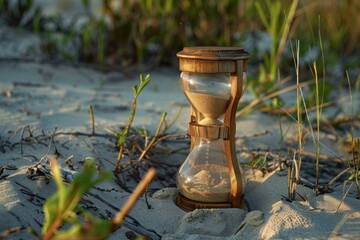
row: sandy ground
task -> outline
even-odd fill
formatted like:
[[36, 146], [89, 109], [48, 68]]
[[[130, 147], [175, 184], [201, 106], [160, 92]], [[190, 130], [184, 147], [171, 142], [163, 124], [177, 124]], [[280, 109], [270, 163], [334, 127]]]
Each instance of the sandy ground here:
[[[22, 148], [19, 143], [25, 125], [34, 130], [34, 135], [50, 135], [56, 126], [60, 132], [80, 131], [91, 132], [91, 126], [88, 109], [90, 103], [94, 108], [97, 133], [113, 132], [126, 123], [132, 96], [131, 86], [138, 82], [138, 74], [100, 73], [91, 70], [68, 66], [31, 63], [0, 62], [1, 138], [3, 145], [0, 165], [4, 166], [10, 164], [16, 166], [17, 170], [5, 170], [0, 181], [0, 199], [1, 205], [0, 232], [15, 226], [29, 226], [39, 232], [43, 220], [42, 203], [57, 189], [51, 179], [48, 183], [44, 178], [32, 177], [27, 171], [49, 152], [48, 141], [41, 141], [45, 144], [24, 142]], [[213, 239], [227, 238], [231, 239], [306, 238], [322, 238], [348, 236], [360, 238], [359, 217], [360, 201], [354, 198], [354, 190], [350, 193], [335, 214], [342, 198], [342, 184], [335, 186], [332, 193], [316, 196], [311, 189], [299, 186], [298, 193], [308, 200], [288, 202], [282, 197], [287, 195], [287, 180], [286, 171], [279, 171], [262, 178], [250, 179], [246, 191], [246, 196], [251, 212], [247, 213], [238, 209], [229, 209], [197, 210], [187, 213], [177, 207], [173, 200], [176, 193], [174, 179], [159, 180], [152, 185], [153, 192], [164, 187], [169, 187], [158, 191], [149, 200], [152, 207], [148, 210], [144, 199], [140, 199], [124, 226], [112, 235], [113, 239], [124, 238], [124, 234], [134, 226], [133, 219], [136, 219], [144, 230], [143, 234], [152, 234], [153, 239], [159, 236], [168, 239]], [[178, 86], [178, 72], [170, 69], [160, 69], [151, 72], [152, 81], [139, 100], [139, 105], [134, 125], [140, 127], [146, 127], [150, 132], [154, 132], [161, 112], [167, 111], [170, 119], [181, 105], [185, 108], [172, 130], [185, 133], [188, 113], [187, 103]], [[102, 168], [111, 170], [116, 160], [116, 150], [113, 142], [106, 139], [83, 137], [56, 136], [54, 144], [50, 149], [50, 154], [54, 153], [56, 147], [60, 152], [58, 159], [65, 171], [73, 174], [81, 169], [81, 160], [87, 157], [94, 157]], [[271, 116], [258, 113], [253, 113], [239, 120], [237, 148], [276, 148], [279, 143], [271, 140], [279, 137], [277, 121], [271, 121]], [[113, 182], [100, 184], [85, 197], [89, 201], [84, 205], [97, 216], [112, 216], [122, 205], [129, 194]], [[164, 155], [166, 161], [180, 161], [186, 157], [185, 153]], [[262, 131], [272, 132], [261, 136], [242, 139], [241, 136]], [[71, 155], [75, 166], [72, 170], [63, 161]], [[25, 231], [12, 235], [13, 239], [30, 236]], [[25, 129], [23, 139], [29, 136]], [[6, 141], [11, 143], [12, 147], [6, 147]], [[132, 229], [139, 231], [139, 226]], [[45, 157], [44, 168], [47, 166]]]
[[[138, 82], [139, 72], [120, 72], [101, 73], [91, 69], [70, 65], [41, 63], [34, 61], [13, 61], [14, 57], [24, 56], [28, 46], [24, 39], [30, 37], [26, 33], [14, 34], [6, 28], [0, 28], [0, 46], [5, 50], [1, 53], [0, 70], [0, 166], [13, 165], [14, 169], [5, 169], [0, 176], [0, 233], [16, 226], [30, 227], [39, 233], [44, 217], [42, 209], [43, 202], [57, 190], [48, 172], [48, 158], [56, 153], [64, 174], [74, 175], [81, 170], [84, 158], [94, 158], [99, 169], [114, 170], [117, 154], [114, 138], [107, 138], [67, 135], [58, 133], [81, 132], [90, 133], [92, 129], [88, 111], [89, 104], [94, 108], [96, 134], [115, 134], [127, 121], [133, 94], [131, 87]], [[255, 171], [256, 178], [250, 168], [245, 168], [248, 182], [245, 194], [249, 208], [249, 213], [239, 209], [204, 209], [186, 213], [175, 205], [174, 200], [177, 193], [174, 177], [177, 167], [187, 156], [188, 139], [166, 141], [153, 153], [155, 158], [173, 166], [159, 164], [158, 171], [161, 177], [150, 186], [149, 209], [144, 198], [140, 199], [121, 227], [109, 239], [126, 239], [125, 233], [132, 231], [139, 235], [146, 235], [153, 239], [291, 239], [297, 238], [316, 239], [360, 239], [360, 201], [356, 199], [354, 185], [343, 200], [344, 188], [341, 182], [334, 184], [330, 193], [318, 196], [308, 187], [298, 186], [298, 192], [305, 200], [298, 196], [294, 202], [287, 201], [287, 171], [276, 171], [263, 177], [259, 171]], [[134, 125], [154, 133], [162, 112], [167, 112], [170, 121], [181, 106], [183, 111], [169, 132], [186, 133], [189, 109], [187, 101], [178, 87], [178, 70], [159, 68], [151, 71], [151, 82], [139, 99]], [[294, 139], [295, 124], [290, 120], [258, 112], [254, 112], [239, 119], [237, 123], [237, 140], [236, 145], [240, 162], [245, 163], [249, 161], [249, 152], [255, 150], [276, 151], [281, 143], [279, 120], [284, 130], [288, 129], [283, 144], [296, 147]], [[112, 217], [123, 205], [136, 183], [132, 181], [127, 182], [125, 173], [123, 188], [114, 182], [107, 182], [99, 185], [88, 193], [81, 204], [93, 214], [102, 217]], [[322, 147], [322, 154], [344, 156], [337, 142], [323, 135], [322, 142], [329, 148]], [[333, 177], [344, 168], [340, 165], [329, 165], [324, 164], [323, 172]], [[9, 239], [28, 239], [32, 236], [26, 230], [9, 235]], [[49, 178], [30, 173], [29, 168], [45, 172]], [[247, 92], [242, 100], [248, 100], [252, 97]], [[339, 95], [346, 95], [346, 90], [338, 90]], [[305, 148], [313, 152], [312, 143]], [[291, 102], [295, 95], [290, 95], [286, 97]], [[349, 101], [341, 101], [341, 105], [349, 105]], [[313, 173], [313, 168], [304, 168]], [[332, 171], [324, 171], [330, 166]], [[186, 146], [184, 151], [177, 150]], [[37, 165], [42, 158], [42, 164]]]

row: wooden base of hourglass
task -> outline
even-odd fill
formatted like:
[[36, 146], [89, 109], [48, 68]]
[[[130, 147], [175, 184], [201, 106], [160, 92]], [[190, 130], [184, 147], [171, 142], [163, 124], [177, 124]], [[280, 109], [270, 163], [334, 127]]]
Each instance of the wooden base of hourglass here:
[[[176, 199], [176, 204], [185, 211], [193, 211], [194, 209], [211, 208], [231, 208], [233, 207], [231, 203], [229, 202], [223, 202], [215, 203], [196, 201], [187, 198], [179, 193]], [[245, 199], [243, 195], [239, 198], [240, 205], [238, 208], [244, 209], [248, 209], [247, 208], [246, 202]]]

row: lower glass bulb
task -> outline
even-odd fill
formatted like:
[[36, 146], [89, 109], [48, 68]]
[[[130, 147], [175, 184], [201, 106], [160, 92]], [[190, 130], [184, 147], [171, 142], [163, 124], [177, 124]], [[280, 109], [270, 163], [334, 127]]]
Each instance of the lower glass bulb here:
[[194, 147], [179, 170], [177, 177], [177, 183], [181, 194], [186, 197], [193, 200], [205, 202], [225, 202], [229, 201], [231, 187], [229, 170], [224, 149], [224, 143], [222, 139], [216, 140], [211, 140], [203, 138], [198, 138]]

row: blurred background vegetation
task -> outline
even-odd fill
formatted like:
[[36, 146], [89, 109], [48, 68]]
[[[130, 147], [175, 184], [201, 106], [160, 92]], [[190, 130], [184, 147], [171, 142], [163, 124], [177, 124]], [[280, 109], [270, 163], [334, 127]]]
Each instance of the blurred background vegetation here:
[[[322, 72], [322, 67], [326, 66], [328, 76], [344, 78], [346, 69], [358, 78], [360, 51], [360, 0], [286, 0], [282, 1], [270, 0], [130, 0], [93, 0], [54, 1], [58, 9], [51, 14], [45, 12], [44, 7], [50, 1], [32, 0], [0, 0], [1, 23], [23, 29], [38, 34], [40, 39], [38, 47], [46, 58], [85, 62], [109, 66], [127, 67], [136, 65], [141, 69], [147, 69], [155, 66], [164, 65], [177, 66], [176, 53], [185, 46], [202, 45], [231, 46], [243, 46], [251, 54], [249, 74], [258, 89], [251, 87], [252, 93], [268, 91], [279, 78], [279, 68], [283, 74], [294, 72], [293, 51], [296, 39], [300, 41], [300, 65], [302, 69], [309, 68], [316, 59], [323, 59], [323, 64], [318, 64], [318, 73]], [[82, 10], [74, 14], [67, 14], [74, 7]]]

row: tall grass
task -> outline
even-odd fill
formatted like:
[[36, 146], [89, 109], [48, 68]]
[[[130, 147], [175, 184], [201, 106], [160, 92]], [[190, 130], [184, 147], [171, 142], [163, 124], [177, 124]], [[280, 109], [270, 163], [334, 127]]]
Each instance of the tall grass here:
[[[299, 169], [301, 169], [301, 153], [303, 150], [303, 140], [302, 115], [302, 108], [306, 116], [310, 131], [310, 135], [312, 139], [315, 153], [315, 190], [316, 194], [319, 194], [319, 181], [320, 177], [319, 174], [320, 170], [319, 166], [321, 146], [320, 137], [320, 124], [322, 113], [322, 106], [324, 97], [325, 71], [325, 67], [322, 41], [321, 40], [321, 33], [319, 29], [320, 45], [323, 63], [323, 77], [322, 96], [320, 96], [320, 89], [318, 73], [317, 62], [315, 61], [313, 62], [312, 69], [315, 85], [315, 100], [316, 118], [315, 116], [316, 124], [316, 131], [315, 133], [312, 126], [312, 122], [309, 115], [304, 95], [300, 87], [297, 90], [297, 118], [298, 140], [298, 153]], [[296, 71], [297, 86], [299, 84], [299, 64], [300, 60], [299, 53], [300, 50], [299, 41], [297, 41], [296, 50], [296, 61], [294, 60]]]
[[[360, 138], [356, 138], [355, 135], [354, 124], [353, 119], [351, 122], [351, 139], [350, 141], [351, 143], [349, 151], [351, 155], [348, 159], [348, 165], [351, 170], [351, 175], [349, 179], [350, 180], [354, 180], [358, 197], [359, 200], [360, 198], [360, 186], [359, 182], [360, 174]], [[347, 79], [349, 90], [349, 94], [351, 110], [351, 117], [352, 119], [355, 117], [354, 110], [354, 105], [352, 89], [348, 72], [346, 72]], [[359, 91], [360, 85], [360, 79], [358, 79], [356, 88], [356, 93], [360, 92]]]
[[298, 153], [299, 169], [301, 169], [302, 160], [303, 142], [303, 138], [302, 119], [301, 100], [301, 96], [300, 94], [301, 88], [299, 84], [300, 75], [299, 71], [300, 63], [300, 58], [299, 54], [300, 50], [300, 43], [299, 39], [296, 43], [296, 60], [294, 57], [294, 61], [296, 76], [296, 81], [297, 87], [296, 92], [296, 96], [297, 102], [296, 100], [297, 117], [297, 121], [298, 145]]
[[258, 88], [264, 88], [257, 91], [259, 89], [253, 89], [254, 93], [264, 92], [270, 89], [274, 86], [279, 65], [281, 57], [285, 47], [292, 21], [293, 21], [296, 9], [298, 4], [298, 0], [292, 1], [290, 8], [286, 12], [282, 13], [283, 7], [280, 1], [274, 1], [276, 2], [268, 1], [263, 2], [255, 1], [255, 7], [259, 15], [261, 22], [270, 36], [271, 38], [271, 42], [270, 53], [265, 52], [264, 57], [264, 64], [260, 66], [260, 73], [258, 81], [253, 84]]
[[319, 161], [320, 149], [321, 151], [320, 142], [320, 120], [321, 116], [322, 102], [320, 102], [319, 89], [319, 84], [316, 61], [313, 65], [315, 77], [316, 101], [316, 140], [313, 131], [312, 133], [312, 137], [314, 145], [316, 155], [315, 174], [315, 191], [318, 195], [319, 193]]
[[[199, 0], [195, 1], [185, 0], [181, 1], [169, 0], [147, 1], [142, 0], [138, 1], [127, 0], [117, 1], [101, 0], [101, 9], [92, 9], [89, 1], [81, 1], [87, 10], [87, 22], [79, 24], [80, 16], [74, 16], [70, 24], [66, 24], [57, 16], [45, 16], [41, 14], [41, 9], [30, 0], [24, 1], [15, 1], [19, 4], [14, 4], [9, 0], [0, 0], [0, 15], [6, 24], [22, 27], [37, 32], [42, 38], [43, 51], [51, 53], [52, 57], [58, 57], [73, 61], [83, 61], [127, 66], [133, 64], [149, 66], [163, 62], [168, 63], [173, 62], [174, 56], [184, 46], [197, 45], [242, 46], [245, 39], [260, 31], [267, 31], [272, 39], [269, 53], [265, 52], [261, 58], [268, 59], [263, 62], [265, 78], [275, 79], [279, 63], [288, 37], [298, 38], [303, 42], [310, 42], [313, 37], [308, 25], [317, 30], [317, 21], [319, 14], [324, 20], [323, 28], [324, 44], [324, 49], [330, 57], [326, 57], [327, 64], [334, 64], [334, 58], [345, 54], [353, 54], [359, 50], [360, 32], [360, 18], [358, 14], [360, 10], [360, 3], [356, 0], [341, 1], [335, 0], [297, 1], [277, 1], [273, 0], [261, 1], [240, 1], [236, 0], [216, 1]], [[254, 51], [260, 50], [255, 37]], [[306, 54], [307, 50], [305, 47], [300, 54]], [[121, 7], [116, 7], [113, 2], [120, 3]], [[100, 19], [94, 12], [101, 12]], [[55, 34], [62, 37], [55, 38], [50, 36]], [[304, 24], [306, 17], [310, 25]], [[287, 61], [281, 61], [286, 65]]]
[[[301, 87], [299, 83], [300, 75], [300, 58], [299, 54], [300, 50], [300, 40], [296, 41], [296, 58], [293, 51], [294, 58], [294, 62], [296, 77], [296, 85], [297, 83], [296, 96], [297, 122], [298, 145], [298, 149], [297, 160], [295, 158], [295, 153], [294, 155], [293, 162], [296, 169], [296, 176], [298, 180], [302, 163], [302, 153], [304, 146], [303, 147], [304, 142], [303, 137], [302, 118], [301, 101], [301, 94], [300, 96]], [[295, 198], [295, 193], [297, 185], [293, 186], [292, 172], [290, 170], [289, 173], [289, 192], [289, 196], [290, 200]]]

